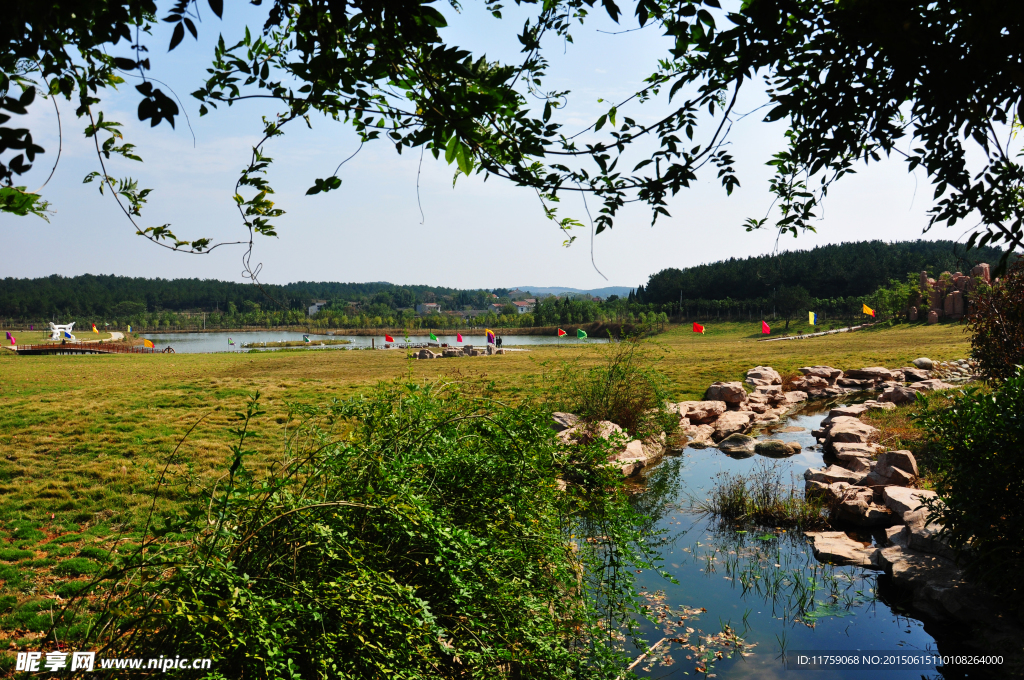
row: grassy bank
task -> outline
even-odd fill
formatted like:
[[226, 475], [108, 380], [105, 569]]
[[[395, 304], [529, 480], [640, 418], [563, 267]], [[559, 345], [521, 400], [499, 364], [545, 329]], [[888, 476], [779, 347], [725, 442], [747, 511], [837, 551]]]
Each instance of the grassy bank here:
[[[116, 540], [129, 543], [151, 500], [148, 494], [170, 453], [189, 429], [193, 428], [170, 472], [210, 480], [222, 475], [229, 463], [232, 427], [249, 394], [260, 390], [267, 414], [254, 424], [255, 470], [281, 457], [286, 433], [298, 423], [290, 416], [288, 403], [320, 404], [362, 393], [377, 382], [407, 376], [416, 381], [446, 379], [474, 383], [488, 395], [512, 402], [557, 390], [555, 376], [564, 361], [579, 358], [582, 365], [596, 363], [606, 349], [599, 345], [538, 346], [505, 356], [410, 361], [403, 352], [309, 352], [290, 350], [251, 354], [23, 357], [0, 353], [0, 564], [0, 635], [18, 639], [47, 622], [53, 595], [71, 592], [68, 583], [96, 570]], [[673, 327], [653, 341], [659, 369], [669, 377], [672, 399], [698, 399], [714, 380], [739, 380], [754, 364], [772, 365], [784, 375], [808, 364], [828, 364], [844, 368], [872, 365], [900, 366], [923, 354], [940, 361], [967, 356], [967, 340], [958, 326], [904, 326], [788, 342], [759, 343], [755, 327], [745, 324], [709, 324], [706, 336], [692, 333], [688, 327]], [[183, 500], [173, 487], [164, 489], [157, 500], [156, 512], [172, 511]]]

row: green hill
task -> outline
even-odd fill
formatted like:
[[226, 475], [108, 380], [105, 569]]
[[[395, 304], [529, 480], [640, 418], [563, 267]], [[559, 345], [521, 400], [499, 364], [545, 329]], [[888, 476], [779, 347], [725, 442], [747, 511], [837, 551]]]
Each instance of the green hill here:
[[771, 297], [774, 288], [802, 286], [815, 298], [834, 298], [867, 295], [893, 279], [905, 280], [908, 273], [924, 271], [935, 277], [943, 271], [969, 271], [976, 263], [987, 262], [994, 265], [1004, 253], [1001, 249], [989, 247], [965, 251], [964, 245], [949, 241], [917, 241], [907, 242], [868, 241], [822, 246], [809, 250], [784, 252], [741, 259], [730, 259], [683, 269], [669, 268], [652, 275], [647, 284], [636, 289], [636, 298], [643, 302], [664, 304], [687, 300], [753, 300]]

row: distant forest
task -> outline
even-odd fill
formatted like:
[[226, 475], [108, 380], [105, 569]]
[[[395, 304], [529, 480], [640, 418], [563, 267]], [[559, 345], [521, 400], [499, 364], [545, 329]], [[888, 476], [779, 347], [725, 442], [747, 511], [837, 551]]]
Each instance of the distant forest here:
[[53, 317], [121, 317], [144, 312], [185, 311], [227, 312], [231, 309], [246, 310], [256, 306], [266, 309], [284, 309], [304, 312], [313, 300], [352, 301], [381, 304], [394, 309], [413, 306], [419, 303], [444, 301], [461, 309], [466, 304], [480, 309], [492, 301], [489, 292], [426, 286], [400, 286], [384, 282], [360, 283], [300, 282], [283, 285], [263, 285], [266, 294], [252, 284], [196, 279], [153, 279], [98, 275], [66, 277], [56, 275], [37, 279], [0, 279], [0, 317], [46, 319]]
[[944, 271], [968, 273], [976, 263], [987, 262], [994, 265], [1004, 252], [997, 248], [987, 247], [965, 251], [964, 246], [952, 241], [916, 241], [909, 242], [869, 241], [823, 246], [803, 251], [791, 251], [742, 259], [730, 259], [683, 269], [665, 269], [651, 276], [647, 284], [639, 286], [634, 294], [638, 302], [661, 304], [679, 303], [681, 297], [685, 300], [754, 300], [771, 298], [775, 288], [801, 286], [815, 299], [847, 298], [867, 295], [894, 279], [904, 281], [909, 273], [927, 271], [934, 278]]

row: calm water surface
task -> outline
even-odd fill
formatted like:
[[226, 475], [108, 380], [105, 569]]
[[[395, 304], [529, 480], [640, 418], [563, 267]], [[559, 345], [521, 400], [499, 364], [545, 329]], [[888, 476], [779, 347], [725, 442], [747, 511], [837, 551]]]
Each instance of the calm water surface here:
[[[248, 331], [233, 333], [222, 332], [200, 333], [145, 333], [140, 336], [154, 342], [158, 350], [171, 345], [177, 353], [205, 353], [235, 351], [240, 352], [249, 351], [242, 344], [289, 341], [301, 341], [304, 333], [291, 331]], [[511, 335], [502, 337], [504, 346], [509, 347], [543, 344], [561, 344], [606, 343], [608, 338], [580, 340], [537, 335]], [[384, 343], [383, 334], [379, 336], [357, 336], [308, 334], [311, 340], [310, 347], [315, 347], [319, 341], [329, 339], [336, 340], [343, 339], [351, 341], [344, 345], [324, 346], [324, 349], [359, 349], [371, 347], [371, 339], [378, 348]], [[481, 346], [486, 344], [485, 335], [463, 335], [463, 343], [458, 343], [455, 335], [437, 335], [439, 343], [445, 343], [455, 346], [466, 344]], [[427, 336], [411, 336], [409, 341], [414, 344], [428, 342]], [[399, 343], [404, 343], [404, 337], [394, 336]], [[230, 339], [235, 345], [229, 344]]]
[[[911, 670], [787, 670], [780, 652], [841, 650], [850, 651], [952, 652], [948, 644], [941, 647], [920, 621], [896, 611], [894, 603], [902, 596], [886, 595], [886, 577], [872, 570], [824, 565], [815, 560], [808, 540], [800, 534], [760, 528], [724, 526], [692, 511], [692, 500], [706, 498], [718, 473], [749, 473], [758, 466], [775, 465], [784, 482], [790, 479], [802, 490], [804, 469], [822, 464], [822, 455], [810, 433], [824, 416], [820, 414], [792, 416], [783, 426], [805, 428], [798, 432], [781, 432], [761, 437], [797, 441], [805, 447], [800, 454], [781, 461], [757, 456], [736, 460], [714, 449], [685, 449], [681, 455], [669, 457], [648, 475], [645, 490], [635, 496], [636, 505], [654, 519], [665, 570], [679, 583], [673, 583], [652, 570], [639, 573], [637, 584], [653, 613], [662, 615], [659, 624], [644, 623], [644, 637], [650, 645], [664, 637], [684, 638], [690, 644], [728, 651], [721, 639], [709, 645], [706, 638], [728, 627], [751, 647], [706, 669], [709, 676], [725, 679], [851, 680], [855, 679], [916, 680], [944, 677], [935, 668]], [[678, 643], [662, 644], [668, 653], [642, 663], [635, 669], [639, 676], [655, 678], [705, 677], [697, 669], [697, 653]]]

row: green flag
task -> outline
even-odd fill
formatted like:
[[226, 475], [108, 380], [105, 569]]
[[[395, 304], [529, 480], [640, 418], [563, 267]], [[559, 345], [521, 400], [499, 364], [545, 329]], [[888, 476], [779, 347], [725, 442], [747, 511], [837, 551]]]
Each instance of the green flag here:
[[582, 329], [578, 329], [577, 332], [577, 338], [580, 339], [584, 339], [588, 337], [586, 332]]
[[438, 341], [438, 339], [432, 331], [429, 335], [430, 340], [437, 341]]

